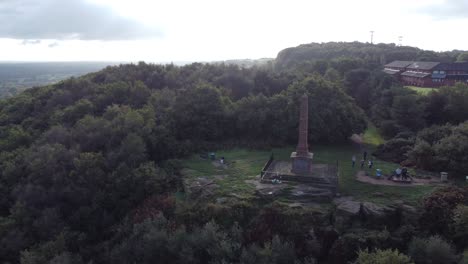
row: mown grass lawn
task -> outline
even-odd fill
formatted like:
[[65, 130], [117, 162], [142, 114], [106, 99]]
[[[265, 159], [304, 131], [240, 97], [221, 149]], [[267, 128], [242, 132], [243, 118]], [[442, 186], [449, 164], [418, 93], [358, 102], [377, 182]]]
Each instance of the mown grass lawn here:
[[[355, 174], [360, 170], [359, 166], [359, 162], [365, 149], [370, 154], [375, 146], [371, 145], [359, 146], [350, 143], [345, 145], [328, 145], [310, 146], [310, 150], [314, 153], [314, 162], [319, 163], [338, 164], [339, 168], [339, 191], [341, 195], [348, 195], [353, 196], [356, 200], [376, 202], [376, 203], [387, 204], [399, 200], [412, 204], [418, 203], [422, 197], [429, 193], [433, 190], [434, 186], [385, 186], [375, 185], [359, 182], [355, 179]], [[186, 177], [204, 177], [214, 179], [216, 183], [221, 187], [218, 189], [219, 195], [224, 195], [235, 194], [246, 198], [253, 197], [255, 190], [254, 186], [245, 182], [245, 180], [255, 179], [272, 152], [277, 160], [289, 160], [290, 153], [294, 150], [294, 146], [286, 148], [274, 149], [270, 151], [264, 151], [241, 149], [235, 149], [216, 152], [217, 158], [224, 156], [228, 164], [227, 168], [222, 168], [218, 166], [214, 166], [211, 160], [203, 159], [196, 155], [183, 161], [183, 164], [186, 169], [184, 173]], [[390, 173], [399, 165], [379, 160], [374, 160], [374, 167], [368, 174], [375, 174], [375, 169], [382, 169], [385, 175]], [[352, 155], [356, 155], [358, 161], [354, 169], [351, 165], [351, 159]]]
[[[264, 151], [241, 149], [231, 149], [231, 150], [216, 151], [216, 161], [214, 162], [209, 159], [203, 159], [198, 155], [194, 155], [188, 159], [183, 160], [184, 172], [184, 177], [194, 178], [203, 177], [214, 180], [219, 186], [217, 190], [218, 194], [222, 196], [235, 194], [246, 198], [253, 197], [256, 188], [251, 184], [245, 182], [245, 180], [254, 180], [270, 157], [271, 153], [270, 151]], [[227, 165], [225, 166], [214, 165], [213, 163], [217, 163], [221, 157], [224, 157]]]
[[384, 144], [385, 142], [384, 138], [381, 136], [377, 129], [373, 124], [369, 122], [368, 125], [368, 127], [363, 135], [363, 140], [364, 144], [370, 145], [374, 147], [376, 147], [381, 144]]
[[418, 94], [423, 95], [427, 95], [431, 92], [435, 90], [437, 90], [437, 88], [423, 87], [409, 86], [405, 86], [406, 88], [416, 91]]

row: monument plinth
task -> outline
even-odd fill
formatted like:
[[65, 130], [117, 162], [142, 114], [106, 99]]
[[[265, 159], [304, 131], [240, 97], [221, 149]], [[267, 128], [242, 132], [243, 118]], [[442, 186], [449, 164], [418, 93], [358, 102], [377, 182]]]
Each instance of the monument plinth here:
[[299, 137], [296, 152], [291, 152], [292, 166], [291, 172], [298, 174], [303, 174], [307, 175], [311, 173], [312, 165], [313, 153], [310, 153], [308, 147], [308, 96], [304, 95], [301, 99], [300, 106], [299, 132]]

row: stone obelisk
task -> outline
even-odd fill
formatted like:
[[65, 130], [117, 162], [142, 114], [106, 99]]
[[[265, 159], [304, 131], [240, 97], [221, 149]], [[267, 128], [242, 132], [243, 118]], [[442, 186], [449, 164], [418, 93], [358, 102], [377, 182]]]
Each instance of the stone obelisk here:
[[308, 147], [308, 97], [305, 93], [305, 95], [301, 97], [300, 108], [299, 133], [299, 137], [296, 152], [292, 152], [291, 156], [292, 162], [292, 172], [297, 174], [308, 175], [311, 171], [313, 154], [309, 152]]

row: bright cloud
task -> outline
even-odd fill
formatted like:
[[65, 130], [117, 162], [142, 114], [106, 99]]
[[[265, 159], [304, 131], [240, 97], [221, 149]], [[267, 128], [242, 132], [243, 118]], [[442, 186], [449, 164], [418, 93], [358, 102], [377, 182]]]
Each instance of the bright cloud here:
[[[274, 57], [281, 49], [305, 43], [335, 41], [370, 41], [370, 31], [374, 30], [374, 42], [397, 43], [399, 36], [403, 36], [403, 44], [435, 50], [467, 49], [468, 34], [460, 34], [460, 25], [468, 24], [468, 9], [464, 0], [384, 0], [320, 0], [239, 0], [235, 1], [217, 0], [152, 0], [41, 0], [4, 0], [0, 5], [0, 42], [0, 48], [10, 52], [0, 54], [0, 60], [89, 60], [136, 61], [141, 60], [159, 62], [182, 61], [205, 61], [231, 59]], [[19, 45], [24, 40], [42, 40], [34, 45]], [[52, 49], [47, 48], [58, 40], [60, 44]]]

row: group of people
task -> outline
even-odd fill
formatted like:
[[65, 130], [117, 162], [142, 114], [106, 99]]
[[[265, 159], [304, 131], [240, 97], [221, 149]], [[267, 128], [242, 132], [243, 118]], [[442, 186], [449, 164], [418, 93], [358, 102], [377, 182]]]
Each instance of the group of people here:
[[[364, 151], [363, 153], [363, 157], [360, 162], [360, 168], [363, 169], [367, 158], [367, 151]], [[367, 165], [369, 169], [372, 169], [373, 165], [373, 161], [374, 160], [370, 159], [367, 161]], [[352, 157], [352, 166], [354, 169], [356, 162], [356, 157], [354, 154]]]
[[405, 180], [408, 179], [408, 171], [406, 167], [400, 168], [399, 166], [395, 171], [395, 175], [397, 178]]
[[[390, 177], [395, 177], [398, 179], [403, 180], [407, 180], [409, 179], [408, 170], [406, 167], [398, 167]], [[367, 165], [369, 169], [373, 169], [372, 168], [374, 164], [373, 160], [371, 159], [367, 160], [367, 156], [367, 151], [363, 151], [363, 156], [360, 162], [360, 168], [364, 170], [365, 162], [367, 161]], [[352, 155], [352, 167], [354, 168], [356, 164], [356, 155]], [[377, 174], [382, 173], [380, 172], [382, 171], [378, 170]]]

